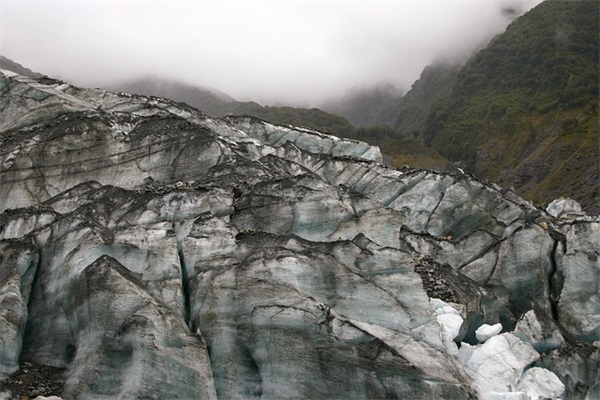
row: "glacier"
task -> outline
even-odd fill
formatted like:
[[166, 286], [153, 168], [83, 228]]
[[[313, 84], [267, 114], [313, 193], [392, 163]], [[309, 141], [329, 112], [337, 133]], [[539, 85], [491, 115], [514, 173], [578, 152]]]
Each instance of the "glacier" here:
[[[304, 128], [275, 125], [247, 115], [212, 119], [192, 107], [165, 99], [79, 88], [57, 80], [34, 80], [2, 70], [0, 80], [0, 393], [11, 393], [11, 377], [28, 362], [64, 369], [61, 398], [245, 398], [399, 398], [430, 399], [555, 398], [594, 399], [600, 394], [600, 288], [600, 217], [585, 215], [570, 201], [555, 202], [546, 212], [495, 184], [466, 175], [413, 169], [393, 170], [383, 165], [379, 149], [359, 141], [342, 139]], [[478, 334], [485, 325], [500, 327], [479, 344]]]

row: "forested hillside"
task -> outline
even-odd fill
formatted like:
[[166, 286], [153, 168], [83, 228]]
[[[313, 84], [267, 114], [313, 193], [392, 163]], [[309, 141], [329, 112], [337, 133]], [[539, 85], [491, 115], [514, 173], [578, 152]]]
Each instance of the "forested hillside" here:
[[401, 99], [400, 106], [400, 112], [395, 122], [395, 126], [398, 132], [402, 137], [409, 138], [413, 138], [422, 141], [425, 134], [425, 128], [426, 116], [434, 109], [441, 106], [440, 102], [445, 101], [456, 81], [456, 77], [461, 68], [461, 64], [456, 64], [437, 63], [425, 67], [419, 78], [412, 86], [409, 92]]
[[[538, 203], [546, 203], [554, 197], [569, 196], [579, 200], [588, 211], [600, 212], [598, 188], [599, 177], [598, 86], [598, 40], [600, 3], [596, 1], [569, 1], [547, 0], [509, 25], [505, 33], [495, 38], [487, 47], [476, 54], [461, 68], [449, 90], [443, 87], [447, 82], [442, 82], [428, 104], [421, 98], [414, 96], [425, 115], [415, 123], [411, 102], [406, 98], [397, 123], [398, 127], [414, 126], [403, 130], [402, 135], [412, 134], [452, 161], [460, 163], [471, 172], [509, 187], [513, 186], [519, 193]], [[416, 82], [412, 90], [424, 85]]]

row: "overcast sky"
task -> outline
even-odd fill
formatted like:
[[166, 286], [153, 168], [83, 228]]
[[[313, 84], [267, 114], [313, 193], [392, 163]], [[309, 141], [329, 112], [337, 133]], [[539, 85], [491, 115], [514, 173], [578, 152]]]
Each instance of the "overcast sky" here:
[[542, 0], [460, 0], [334, 1], [20, 1], [0, 0], [0, 53], [34, 70], [85, 86], [99, 86], [108, 82], [150, 75], [174, 79], [218, 89], [238, 99], [305, 105], [316, 105], [325, 98], [339, 96], [352, 87], [361, 87], [388, 82], [407, 91], [425, 66], [437, 59], [464, 58], [494, 35], [502, 32], [511, 19], [504, 10], [511, 8], [522, 14]]

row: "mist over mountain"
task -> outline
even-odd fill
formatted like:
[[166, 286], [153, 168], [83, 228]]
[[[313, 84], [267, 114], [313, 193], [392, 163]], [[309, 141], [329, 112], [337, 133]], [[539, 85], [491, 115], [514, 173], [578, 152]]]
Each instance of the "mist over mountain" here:
[[402, 97], [398, 106], [396, 119], [394, 125], [401, 136], [407, 138], [419, 139], [423, 143], [427, 128], [426, 124], [427, 116], [432, 112], [432, 108], [439, 106], [450, 93], [456, 81], [456, 76], [461, 69], [462, 65], [454, 64], [437, 63], [425, 67], [419, 78], [412, 86], [406, 95]]
[[221, 111], [228, 104], [236, 100], [225, 94], [214, 89], [210, 89], [199, 86], [195, 86], [181, 82], [155, 77], [147, 77], [106, 85], [104, 88], [108, 90], [118, 91], [149, 96], [157, 96], [169, 98], [173, 100], [189, 104], [210, 115], [219, 116], [225, 116]]
[[351, 89], [342, 97], [320, 105], [324, 110], [344, 117], [353, 125], [357, 127], [363, 127], [374, 126], [380, 124], [386, 124], [393, 126], [399, 111], [399, 104], [403, 95], [403, 91], [388, 83], [389, 84], [381, 84], [369, 87], [355, 88]]
[[179, 82], [156, 78], [147, 78], [110, 85], [107, 89], [144, 95], [165, 97], [177, 101], [184, 102], [213, 117], [223, 117], [229, 115], [249, 115], [261, 118], [277, 124], [287, 124], [305, 127], [331, 133], [341, 137], [352, 137], [355, 130], [343, 117], [327, 113], [319, 109], [313, 108], [309, 109], [286, 106], [264, 106], [254, 102], [244, 102], [238, 101], [227, 95], [216, 90], [193, 86]]
[[598, 28], [594, 20], [597, 10], [590, 1], [564, 2], [550, 0], [519, 18], [520, 11], [507, 8], [505, 14], [515, 20], [504, 34], [498, 35], [489, 45], [472, 56], [466, 64], [440, 61], [426, 67], [404, 97], [391, 85], [382, 84], [357, 88], [322, 106], [325, 110], [284, 106], [266, 106], [254, 101], [239, 101], [217, 90], [161, 78], [139, 78], [105, 87], [115, 90], [166, 97], [187, 103], [214, 117], [230, 115], [253, 115], [275, 123], [302, 126], [345, 137], [361, 139], [382, 147], [386, 162], [399, 168], [405, 165], [451, 171], [459, 166], [478, 176], [502, 183], [538, 203], [543, 204], [558, 196], [569, 196], [578, 199], [588, 212], [598, 213], [598, 187], [597, 112], [597, 42], [593, 38]]
[[598, 107], [599, 48], [598, 43], [600, 4], [594, 1], [567, 1], [547, 0], [510, 24], [504, 34], [498, 36], [485, 48], [478, 52], [460, 69], [429, 66], [403, 99], [396, 124], [402, 137], [415, 137], [441, 154], [476, 175], [514, 188], [528, 198], [542, 204], [559, 195], [577, 198], [588, 212], [598, 213], [600, 209], [600, 169]]
[[215, 88], [241, 101], [254, 101], [263, 105], [284, 105], [307, 108], [317, 107], [327, 99], [343, 97], [352, 87], [375, 87], [383, 82], [402, 88], [409, 88], [425, 66], [437, 59], [465, 60], [477, 49], [483, 46], [495, 35], [503, 32], [507, 24], [541, 0], [493, 0], [489, 1], [307, 2], [222, 2], [184, 1], [173, 4], [162, 2], [4, 2], [2, 9], [2, 54], [49, 76], [87, 87], [106, 87], [115, 83], [153, 76], [172, 81], [181, 81], [192, 86]]

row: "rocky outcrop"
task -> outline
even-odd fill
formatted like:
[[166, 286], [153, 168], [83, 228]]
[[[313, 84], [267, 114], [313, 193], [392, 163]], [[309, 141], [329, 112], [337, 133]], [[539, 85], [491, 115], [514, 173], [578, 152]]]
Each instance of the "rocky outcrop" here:
[[[530, 349], [531, 357], [514, 370], [493, 369], [512, 383], [501, 392], [554, 396], [561, 380], [568, 396], [594, 394], [599, 381], [592, 360], [582, 367], [577, 358], [556, 356], [564, 346], [585, 346], [592, 353], [598, 337], [597, 290], [581, 281], [597, 282], [599, 250], [593, 239], [600, 220], [583, 215], [559, 220], [502, 188], [470, 177], [419, 170], [396, 171], [379, 164], [380, 150], [363, 143], [335, 138], [310, 130], [277, 126], [251, 117], [212, 119], [187, 106], [160, 99], [75, 88], [62, 82], [42, 83], [7, 73], [2, 75], [0, 110], [2, 125], [0, 206], [0, 372], [5, 378], [26, 361], [65, 369], [62, 393], [63, 398], [456, 398], [489, 398], [491, 389], [477, 381], [477, 368], [458, 357], [468, 349], [494, 344], [477, 345], [476, 331], [481, 325], [501, 323], [510, 346]], [[534, 386], [535, 376], [544, 376], [550, 385]]]

